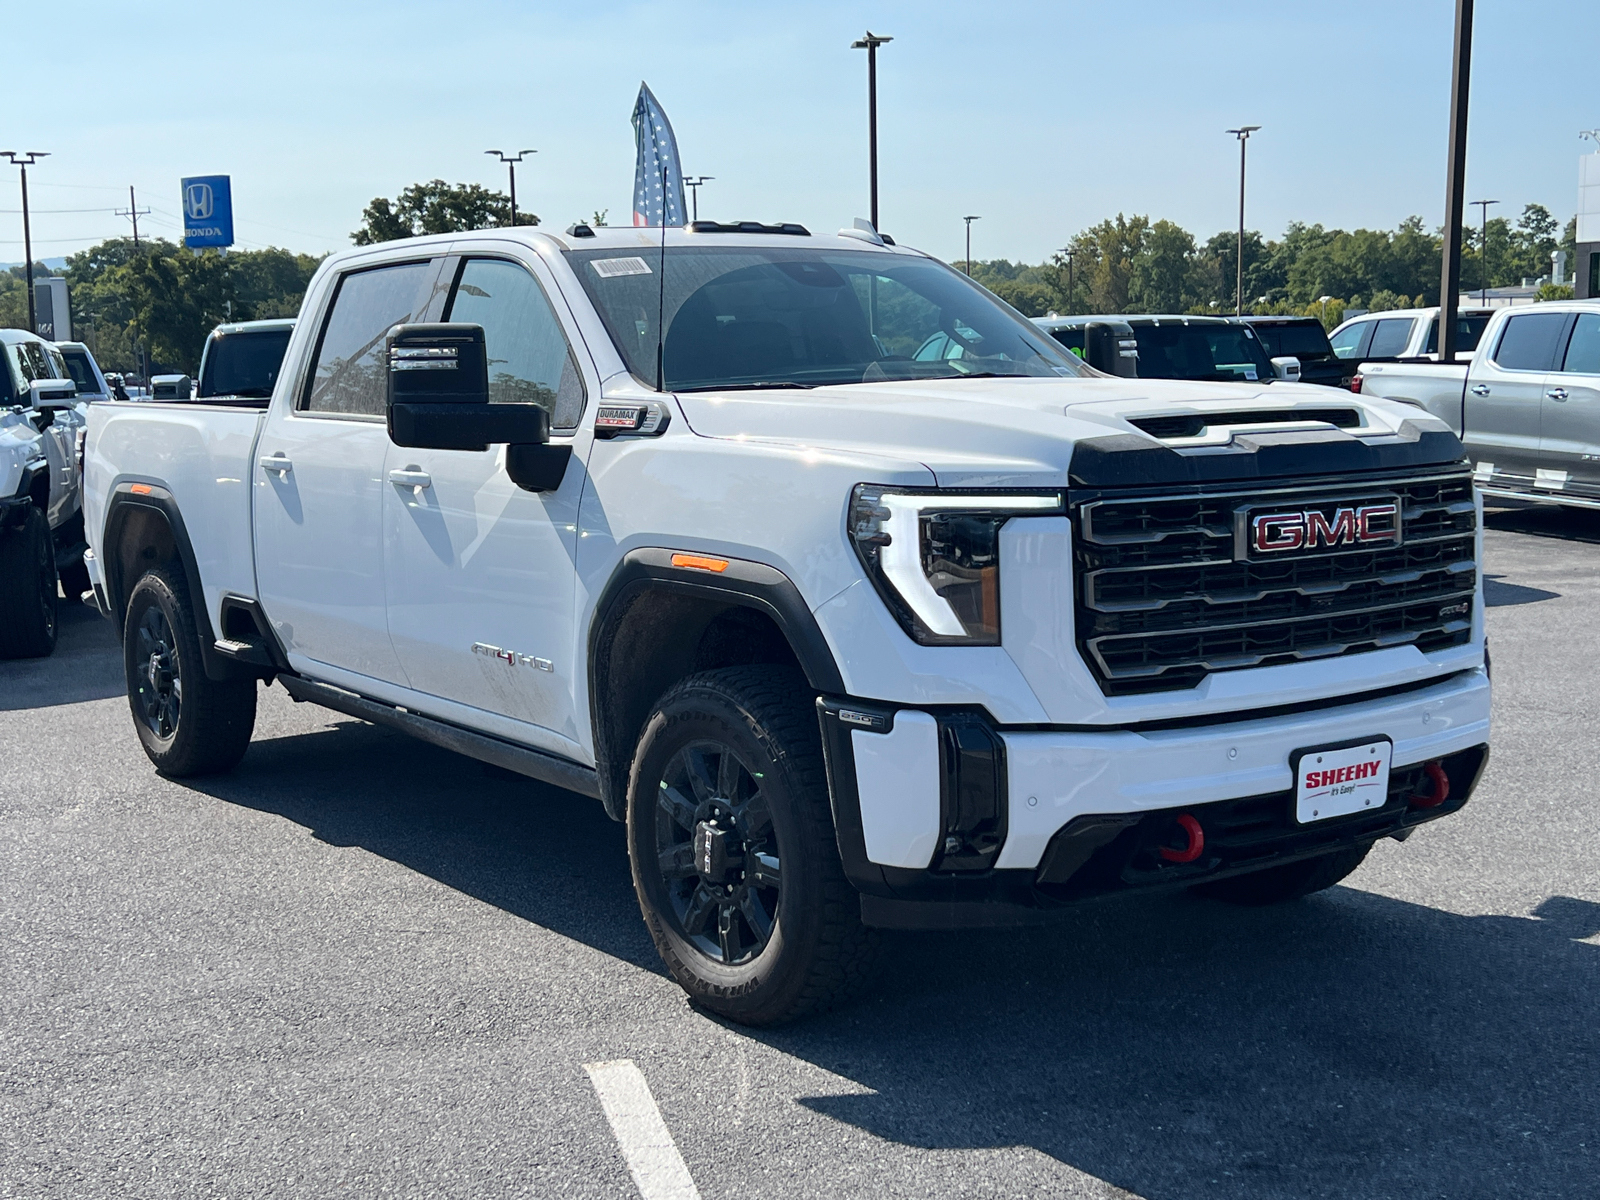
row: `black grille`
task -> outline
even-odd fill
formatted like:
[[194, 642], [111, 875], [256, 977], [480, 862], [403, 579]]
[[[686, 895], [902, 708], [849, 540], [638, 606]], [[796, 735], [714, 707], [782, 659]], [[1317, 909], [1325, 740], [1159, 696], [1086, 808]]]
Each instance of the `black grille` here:
[[[1470, 637], [1477, 568], [1475, 556], [1476, 519], [1471, 476], [1454, 468], [1449, 473], [1371, 480], [1346, 478], [1290, 488], [1196, 490], [1182, 495], [1074, 494], [1077, 641], [1107, 695], [1192, 688], [1210, 673], [1411, 645], [1426, 652], [1465, 643]], [[1404, 539], [1400, 545], [1287, 553], [1281, 559], [1249, 560], [1241, 544], [1241, 513], [1246, 509], [1312, 510], [1398, 498]]]

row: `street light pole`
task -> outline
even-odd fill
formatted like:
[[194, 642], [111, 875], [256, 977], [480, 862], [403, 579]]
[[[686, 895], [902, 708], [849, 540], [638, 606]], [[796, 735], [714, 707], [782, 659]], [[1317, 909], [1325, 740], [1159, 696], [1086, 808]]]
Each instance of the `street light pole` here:
[[971, 222], [982, 218], [976, 215], [963, 216], [965, 224], [966, 248], [966, 274], [971, 277], [972, 260], [971, 253]]
[[877, 123], [876, 54], [878, 46], [894, 40], [888, 36], [875, 35], [869, 30], [862, 39], [853, 42], [851, 48], [866, 50], [868, 55], [869, 161], [870, 195], [870, 221], [875, 231], [879, 228]]
[[715, 177], [705, 176], [684, 178], [684, 184], [691, 189], [692, 203], [692, 221], [698, 221], [698, 188], [706, 182], [713, 181]]
[[1468, 203], [1481, 207], [1481, 233], [1480, 254], [1481, 258], [1480, 281], [1480, 303], [1487, 304], [1488, 271], [1487, 208], [1492, 205], [1499, 204], [1499, 200], [1481, 200]]
[[1073, 270], [1074, 264], [1074, 249], [1069, 246], [1058, 249], [1057, 253], [1066, 256], [1069, 279], [1066, 300], [1069, 311], [1068, 315], [1072, 315], [1070, 311], [1074, 304], [1073, 296], [1075, 291]]
[[1245, 223], [1246, 144], [1251, 134], [1262, 127], [1248, 125], [1225, 131], [1237, 137], [1240, 150], [1240, 170], [1239, 215], [1236, 267], [1236, 316], [1242, 316], [1242, 266]]
[[1469, 104], [1473, 0], [1456, 0], [1453, 67], [1441, 286], [1439, 325], [1439, 362], [1449, 363], [1455, 360], [1459, 303], [1463, 201]]
[[515, 227], [517, 223], [517, 208], [515, 184], [515, 165], [523, 161], [525, 155], [538, 152], [531, 149], [523, 149], [513, 156], [498, 150], [485, 150], [486, 155], [497, 156], [501, 162], [507, 164], [510, 178], [510, 226]]
[[1326, 328], [1326, 303], [1334, 297], [1328, 296], [1323, 296], [1319, 298], [1320, 312], [1319, 319]]
[[7, 151], [0, 154], [20, 169], [22, 210], [25, 253], [25, 279], [28, 315], [28, 328], [30, 333], [37, 333], [33, 264], [31, 249], [31, 233], [26, 169], [40, 159], [49, 156], [49, 152], [36, 151], [21, 153]]

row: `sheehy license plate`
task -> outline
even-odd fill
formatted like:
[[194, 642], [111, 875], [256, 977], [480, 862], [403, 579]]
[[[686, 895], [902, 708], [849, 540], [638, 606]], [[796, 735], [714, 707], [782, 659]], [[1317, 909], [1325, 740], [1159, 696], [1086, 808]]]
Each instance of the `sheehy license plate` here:
[[1392, 750], [1392, 744], [1387, 738], [1344, 747], [1304, 751], [1300, 754], [1296, 774], [1296, 817], [1303, 824], [1382, 807], [1387, 798]]

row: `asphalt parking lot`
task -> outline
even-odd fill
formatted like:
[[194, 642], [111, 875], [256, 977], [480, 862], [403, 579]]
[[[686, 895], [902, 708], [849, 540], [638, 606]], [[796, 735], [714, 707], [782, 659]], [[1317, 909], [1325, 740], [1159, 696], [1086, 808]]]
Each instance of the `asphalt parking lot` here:
[[777, 1031], [749, 1032], [696, 1013], [660, 967], [633, 900], [622, 832], [591, 800], [488, 774], [474, 762], [264, 690], [254, 746], [232, 776], [179, 784], [153, 773], [130, 729], [114, 630], [86, 609], [69, 611], [55, 658], [0, 667], [0, 1197], [636, 1196], [586, 1063], [636, 1063], [702, 1197], [968, 1197], [1594, 1197], [1600, 1172], [1600, 864], [1596, 669], [1600, 662], [1600, 515], [1536, 508], [1491, 515], [1487, 543], [1489, 627], [1497, 693], [1493, 761], [1472, 805], [1402, 844], [1383, 842], [1345, 885], [1293, 906], [1247, 911], [1177, 895], [1083, 908], [1047, 930], [892, 938], [874, 989], [842, 1011]]

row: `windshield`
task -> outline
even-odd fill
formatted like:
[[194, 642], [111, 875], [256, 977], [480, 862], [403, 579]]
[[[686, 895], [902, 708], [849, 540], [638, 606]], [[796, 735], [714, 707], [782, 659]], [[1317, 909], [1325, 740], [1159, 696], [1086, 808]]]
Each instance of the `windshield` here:
[[1305, 360], [1314, 360], [1333, 357], [1333, 352], [1323, 328], [1318, 322], [1311, 321], [1302, 323], [1257, 325], [1253, 327], [1270, 357], [1283, 356], [1292, 356]]
[[666, 247], [664, 302], [661, 249], [569, 251], [573, 265], [632, 374], [654, 387], [657, 376], [657, 317], [664, 309], [667, 334], [661, 354], [666, 390], [820, 386], [891, 380], [998, 375], [1058, 376], [1090, 373], [1042, 332], [964, 276], [935, 261], [904, 254], [754, 247]]
[[1140, 377], [1222, 381], [1263, 381], [1274, 378], [1270, 360], [1259, 341], [1248, 327], [1218, 323], [1174, 324], [1136, 324], [1134, 328], [1138, 345]]
[[66, 350], [62, 353], [68, 372], [75, 383], [79, 394], [94, 394], [102, 391], [86, 352], [75, 350]]
[[271, 396], [292, 330], [286, 328], [253, 332], [239, 332], [214, 337], [207, 347], [197, 397], [230, 396], [265, 398]]

